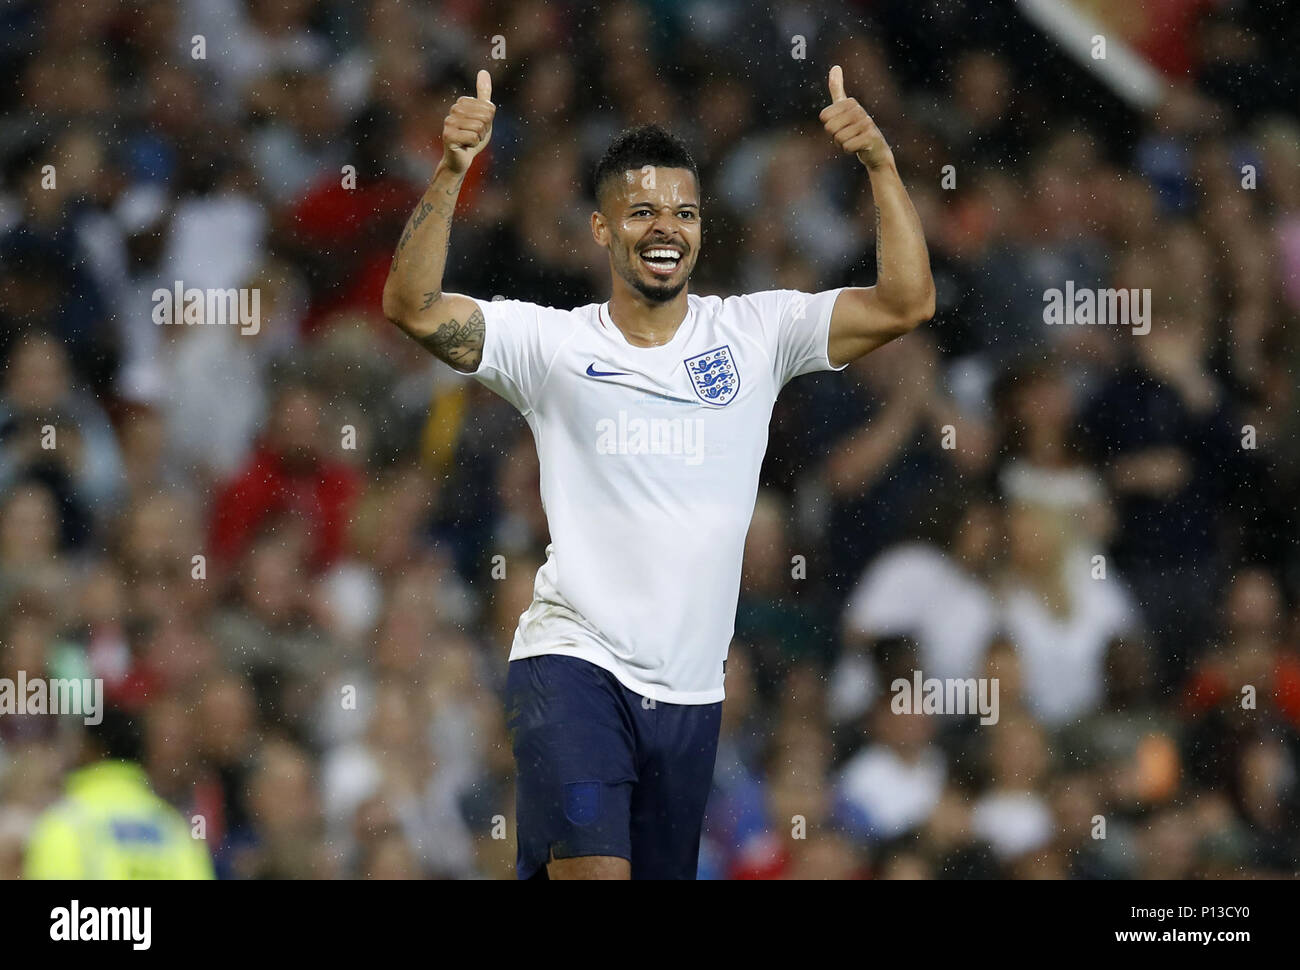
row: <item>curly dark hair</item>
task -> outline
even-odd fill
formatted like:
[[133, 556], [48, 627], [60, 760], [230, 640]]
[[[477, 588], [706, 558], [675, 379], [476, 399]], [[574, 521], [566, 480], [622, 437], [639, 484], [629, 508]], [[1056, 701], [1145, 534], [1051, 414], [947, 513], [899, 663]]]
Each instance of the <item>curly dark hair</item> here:
[[596, 165], [593, 175], [593, 188], [598, 203], [609, 182], [630, 170], [638, 170], [645, 166], [680, 168], [688, 169], [699, 185], [699, 174], [695, 161], [682, 141], [656, 124], [648, 124], [626, 130], [614, 139]]

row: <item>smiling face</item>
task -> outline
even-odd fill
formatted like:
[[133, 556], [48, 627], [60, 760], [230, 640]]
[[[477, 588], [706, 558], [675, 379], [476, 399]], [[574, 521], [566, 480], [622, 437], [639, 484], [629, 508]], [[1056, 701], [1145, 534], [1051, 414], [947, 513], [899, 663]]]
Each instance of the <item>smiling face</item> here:
[[701, 241], [699, 194], [694, 176], [687, 168], [649, 167], [625, 171], [621, 179], [608, 181], [600, 190], [600, 210], [592, 215], [593, 235], [598, 243], [609, 250], [612, 271], [649, 301], [660, 303], [672, 300], [685, 287], [697, 259]]

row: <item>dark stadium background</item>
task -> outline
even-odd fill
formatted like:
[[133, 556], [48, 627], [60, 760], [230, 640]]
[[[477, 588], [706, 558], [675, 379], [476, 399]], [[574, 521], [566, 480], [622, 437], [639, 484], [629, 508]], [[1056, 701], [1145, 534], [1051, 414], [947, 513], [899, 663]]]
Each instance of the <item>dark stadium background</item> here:
[[[634, 123], [659, 122], [686, 139], [702, 169], [705, 242], [692, 290], [704, 294], [871, 284], [875, 265], [867, 178], [820, 130], [827, 68], [836, 63], [889, 140], [926, 228], [939, 297], [935, 320], [844, 372], [797, 378], [778, 401], [746, 565], [700, 874], [712, 878], [1217, 878], [1294, 875], [1300, 865], [1300, 557], [1297, 553], [1297, 315], [1300, 310], [1300, 133], [1295, 12], [1280, 2], [1090, 0], [1076, 3], [1162, 75], [1168, 90], [1155, 108], [1133, 107], [1008, 3], [474, 2], [299, 0], [39, 0], [0, 9], [0, 354], [0, 676], [103, 677], [109, 702], [138, 715], [151, 784], [188, 818], [201, 815], [222, 878], [512, 877], [513, 771], [499, 699], [510, 638], [546, 543], [533, 440], [511, 406], [422, 353], [381, 317], [379, 296], [397, 236], [438, 158], [442, 116], [486, 66], [498, 105], [492, 143], [467, 180], [453, 230], [447, 289], [569, 307], [605, 299], [609, 272], [587, 229], [590, 166], [613, 134]], [[20, 876], [26, 837], [80, 755], [78, 718], [0, 716], [0, 877]], [[1000, 721], [890, 714], [888, 683], [964, 646], [975, 675], [999, 678]], [[261, 330], [154, 325], [150, 293], [174, 283], [259, 289]], [[1042, 294], [1065, 284], [1152, 290], [1152, 331], [1045, 325]], [[65, 442], [52, 456], [32, 443], [47, 421]], [[1104, 556], [1104, 580], [1075, 567]]]

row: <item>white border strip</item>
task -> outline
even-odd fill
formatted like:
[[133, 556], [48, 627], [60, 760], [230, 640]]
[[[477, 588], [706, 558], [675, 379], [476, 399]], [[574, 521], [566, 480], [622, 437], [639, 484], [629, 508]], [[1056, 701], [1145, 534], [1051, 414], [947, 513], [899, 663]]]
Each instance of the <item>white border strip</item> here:
[[[1154, 109], [1162, 102], [1166, 85], [1159, 73], [1139, 55], [1117, 37], [1108, 35], [1103, 27], [1092, 17], [1080, 11], [1066, 0], [1016, 0], [1023, 14], [1055, 40], [1067, 54], [1099, 77], [1115, 94], [1136, 107], [1146, 110]], [[1095, 60], [1092, 55], [1092, 40], [1098, 33], [1106, 37], [1106, 57]]]

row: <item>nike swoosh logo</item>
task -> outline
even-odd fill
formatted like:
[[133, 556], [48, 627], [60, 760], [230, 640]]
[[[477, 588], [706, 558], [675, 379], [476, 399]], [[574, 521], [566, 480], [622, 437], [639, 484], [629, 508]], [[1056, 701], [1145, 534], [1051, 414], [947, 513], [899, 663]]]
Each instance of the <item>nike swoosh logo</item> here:
[[629, 376], [627, 372], [611, 372], [595, 371], [595, 362], [591, 362], [586, 370], [586, 374], [591, 377], [625, 376]]

